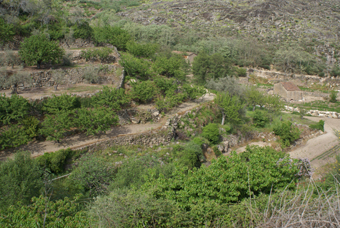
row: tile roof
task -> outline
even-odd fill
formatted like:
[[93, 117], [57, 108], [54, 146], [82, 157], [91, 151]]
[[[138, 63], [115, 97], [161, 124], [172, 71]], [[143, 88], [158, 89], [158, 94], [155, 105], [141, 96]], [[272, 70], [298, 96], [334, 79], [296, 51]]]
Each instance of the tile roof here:
[[298, 87], [294, 84], [290, 82], [281, 82], [281, 83], [286, 90], [289, 91], [301, 91], [299, 87]]

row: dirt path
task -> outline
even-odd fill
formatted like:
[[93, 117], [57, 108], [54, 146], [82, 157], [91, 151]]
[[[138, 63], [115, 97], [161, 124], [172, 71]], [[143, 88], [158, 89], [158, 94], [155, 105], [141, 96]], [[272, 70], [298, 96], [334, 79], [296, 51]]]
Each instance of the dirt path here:
[[157, 123], [135, 124], [120, 126], [115, 127], [108, 131], [104, 134], [93, 136], [87, 136], [84, 134], [80, 134], [63, 139], [61, 143], [55, 143], [51, 141], [35, 142], [10, 150], [0, 151], [0, 160], [13, 157], [16, 150], [21, 150], [30, 151], [33, 158], [34, 157], [40, 156], [46, 153], [53, 152], [58, 150], [63, 149], [69, 148], [74, 149], [82, 147], [103, 141], [105, 141], [111, 138], [123, 135], [135, 134], [150, 131], [148, 130], [156, 129], [161, 127], [165, 124], [166, 120], [172, 117], [176, 114], [190, 110], [198, 106], [202, 103], [213, 100], [215, 96], [212, 94], [207, 94], [193, 102], [186, 102], [171, 111]]
[[324, 128], [326, 133], [315, 138], [310, 139], [305, 145], [288, 153], [294, 158], [308, 158], [311, 162], [311, 163], [314, 168], [318, 168], [327, 164], [335, 161], [335, 155], [340, 153], [339, 140], [337, 136], [335, 135], [334, 130], [340, 130], [340, 119], [313, 117], [304, 117], [314, 121], [324, 120], [325, 122]]

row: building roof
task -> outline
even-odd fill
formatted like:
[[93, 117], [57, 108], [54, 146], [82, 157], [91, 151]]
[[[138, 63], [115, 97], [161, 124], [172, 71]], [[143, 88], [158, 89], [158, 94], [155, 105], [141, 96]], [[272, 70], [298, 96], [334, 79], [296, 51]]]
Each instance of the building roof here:
[[288, 91], [301, 91], [299, 87], [298, 87], [294, 84], [291, 82], [281, 82], [282, 86]]

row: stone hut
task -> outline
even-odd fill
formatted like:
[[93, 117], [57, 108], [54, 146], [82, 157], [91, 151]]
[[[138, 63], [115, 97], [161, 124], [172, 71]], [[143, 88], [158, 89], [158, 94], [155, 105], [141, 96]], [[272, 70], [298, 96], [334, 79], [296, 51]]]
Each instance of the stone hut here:
[[186, 52], [176, 51], [172, 51], [172, 53], [178, 54], [183, 56], [183, 58], [185, 58], [188, 62], [188, 63], [192, 64], [194, 60], [194, 59], [197, 55], [195, 53], [191, 52]]
[[303, 92], [300, 90], [301, 89], [291, 82], [281, 82], [274, 85], [274, 94], [280, 95], [282, 97], [287, 101], [296, 101], [303, 100]]

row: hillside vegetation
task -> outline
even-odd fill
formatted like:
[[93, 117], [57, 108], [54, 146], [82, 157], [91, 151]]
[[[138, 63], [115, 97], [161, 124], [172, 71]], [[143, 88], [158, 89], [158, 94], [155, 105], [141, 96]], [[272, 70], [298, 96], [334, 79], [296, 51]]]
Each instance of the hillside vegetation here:
[[[319, 181], [313, 180], [313, 169], [308, 159], [293, 159], [286, 152], [306, 139], [324, 133], [324, 122], [313, 123], [303, 118], [304, 113], [282, 113], [285, 104], [279, 97], [270, 95], [251, 85], [241, 85], [239, 78], [247, 76], [246, 67], [274, 68], [287, 72], [340, 76], [338, 61], [340, 48], [338, 44], [340, 4], [336, 1], [268, 0], [244, 1], [193, 1], [103, 0], [99, 1], [27, 0], [0, 0], [0, 42], [4, 51], [0, 58], [0, 90], [11, 90], [11, 96], [0, 95], [0, 149], [13, 154], [13, 158], [0, 162], [0, 227], [302, 227], [339, 227], [340, 214], [339, 205], [340, 156]], [[62, 145], [64, 138], [77, 134], [100, 135], [119, 124], [119, 112], [142, 104], [148, 109], [154, 109], [158, 116], [165, 116], [174, 108], [186, 102], [193, 102], [207, 93], [212, 93], [215, 98], [168, 120], [161, 129], [154, 130], [154, 134], [166, 134], [170, 136], [169, 141], [145, 145], [130, 141], [125, 145], [104, 143], [99, 146], [77, 150], [66, 149], [44, 154], [33, 159], [29, 151], [20, 151], [18, 147], [34, 141], [50, 140]], [[121, 88], [104, 85], [100, 92], [84, 97], [64, 94], [33, 102], [20, 96], [23, 85], [35, 86], [27, 69], [65, 67], [76, 68], [64, 50], [76, 47], [90, 69], [82, 74], [85, 84], [99, 84], [99, 71], [108, 71], [107, 64], [95, 69], [94, 62], [104, 62], [117, 50], [114, 63], [107, 63], [125, 70]], [[247, 146], [244, 152], [237, 153], [232, 149], [256, 138], [269, 147]], [[65, 78], [59, 70], [51, 69], [55, 91]], [[198, 55], [191, 63], [182, 57], [193, 51]], [[336, 93], [331, 91], [330, 102], [336, 102]], [[318, 103], [302, 106], [306, 108], [322, 105]]]

